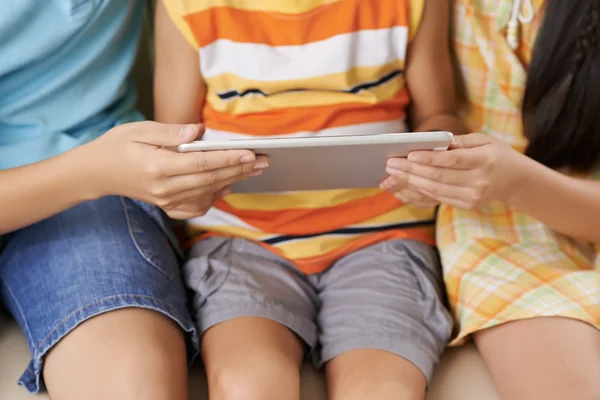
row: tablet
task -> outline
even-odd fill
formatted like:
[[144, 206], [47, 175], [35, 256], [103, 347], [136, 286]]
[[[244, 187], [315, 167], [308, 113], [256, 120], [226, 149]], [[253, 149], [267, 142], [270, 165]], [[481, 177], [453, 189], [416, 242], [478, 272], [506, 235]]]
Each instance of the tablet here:
[[454, 136], [449, 132], [434, 132], [386, 133], [387, 134], [340, 136], [316, 136], [310, 137], [245, 139], [224, 141], [198, 141], [178, 146], [179, 152], [210, 151], [236, 149], [252, 150], [255, 154], [268, 156], [270, 167], [266, 169], [262, 175], [234, 184], [231, 189], [233, 193], [254, 193], [363, 188], [377, 188], [386, 175], [385, 168], [388, 157], [405, 157], [411, 152], [421, 150], [433, 150], [440, 151], [447, 150]]

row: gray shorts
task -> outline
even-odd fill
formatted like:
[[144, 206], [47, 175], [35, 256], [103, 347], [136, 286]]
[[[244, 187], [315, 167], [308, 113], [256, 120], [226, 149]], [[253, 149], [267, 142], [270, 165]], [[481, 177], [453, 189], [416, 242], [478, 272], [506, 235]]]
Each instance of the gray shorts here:
[[415, 241], [397, 240], [380, 243], [355, 252], [339, 260], [324, 272], [312, 275], [303, 274], [287, 260], [252, 242], [242, 239], [212, 237], [195, 244], [185, 267], [186, 282], [194, 292], [193, 311], [202, 332], [217, 324], [237, 317], [256, 316], [267, 318], [284, 325], [305, 341], [312, 351], [317, 367], [343, 353], [359, 349], [377, 349], [392, 352], [413, 363], [430, 379], [434, 369], [446, 346], [452, 331], [452, 320], [443, 302], [443, 284], [437, 251], [432, 247]]

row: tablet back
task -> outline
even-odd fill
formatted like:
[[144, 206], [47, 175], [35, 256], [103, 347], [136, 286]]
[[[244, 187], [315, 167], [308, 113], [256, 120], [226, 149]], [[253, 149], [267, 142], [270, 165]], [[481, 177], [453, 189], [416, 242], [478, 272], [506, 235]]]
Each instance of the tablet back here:
[[425, 148], [418, 143], [353, 145], [345, 146], [301, 148], [280, 148], [256, 150], [256, 154], [263, 154], [269, 157], [270, 167], [264, 170], [263, 175], [232, 185], [232, 193], [250, 193], [315, 190], [365, 188], [377, 188], [386, 175], [385, 170], [387, 160], [391, 157], [406, 157], [410, 152], [418, 150], [447, 149], [450, 141], [444, 141]]

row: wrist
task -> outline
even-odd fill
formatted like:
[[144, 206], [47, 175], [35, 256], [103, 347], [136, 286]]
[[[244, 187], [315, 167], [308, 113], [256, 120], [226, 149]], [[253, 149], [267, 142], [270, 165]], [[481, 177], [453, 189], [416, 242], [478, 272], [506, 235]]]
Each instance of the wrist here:
[[510, 206], [521, 211], [526, 211], [533, 198], [537, 196], [543, 189], [548, 177], [548, 172], [553, 172], [543, 165], [520, 153], [519, 154], [521, 162], [515, 163], [514, 175], [515, 177], [511, 185], [507, 191], [507, 199], [504, 201]]
[[432, 116], [415, 126], [415, 131], [419, 132], [442, 131], [447, 131], [451, 132], [455, 135], [463, 135], [469, 133], [469, 131], [464, 124], [462, 120], [452, 113], [443, 113]]
[[71, 190], [79, 202], [89, 201], [98, 199], [106, 195], [102, 189], [101, 181], [98, 176], [101, 169], [94, 163], [92, 158], [88, 156], [87, 151], [89, 144], [81, 146], [66, 153], [61, 156], [61, 161], [66, 171], [66, 177]]

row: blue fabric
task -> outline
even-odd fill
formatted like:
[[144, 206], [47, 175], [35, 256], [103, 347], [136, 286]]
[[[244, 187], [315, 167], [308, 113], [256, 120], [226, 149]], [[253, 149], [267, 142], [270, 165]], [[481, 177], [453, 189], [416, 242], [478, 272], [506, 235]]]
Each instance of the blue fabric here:
[[0, 7], [0, 170], [31, 163], [57, 155], [96, 138], [117, 124], [142, 119], [141, 115], [135, 111], [136, 96], [133, 86], [127, 78], [135, 57], [143, 20], [143, 2], [139, 0], [2, 0]]
[[85, 203], [48, 219], [5, 236], [0, 251], [0, 301], [6, 305], [24, 331], [32, 353], [32, 360], [19, 382], [33, 393], [44, 388], [42, 373], [43, 357], [60, 339], [87, 319], [112, 310], [129, 307], [152, 309], [174, 319], [187, 334], [190, 362], [198, 351], [198, 335], [188, 311], [186, 294], [180, 274], [180, 267], [176, 240], [168, 228], [168, 221], [160, 210], [147, 204], [119, 197], [106, 197], [99, 200]]

